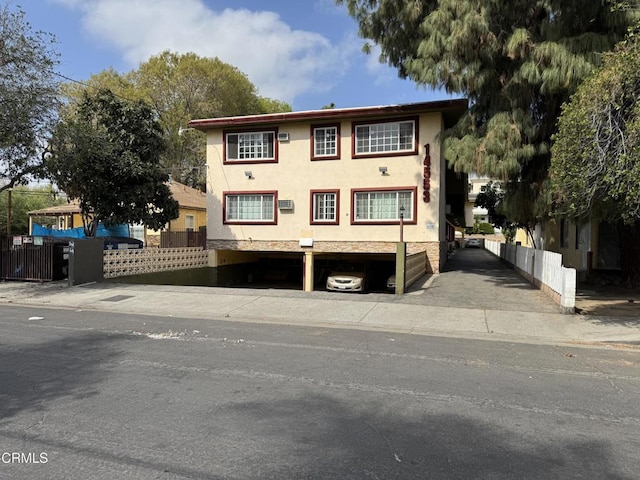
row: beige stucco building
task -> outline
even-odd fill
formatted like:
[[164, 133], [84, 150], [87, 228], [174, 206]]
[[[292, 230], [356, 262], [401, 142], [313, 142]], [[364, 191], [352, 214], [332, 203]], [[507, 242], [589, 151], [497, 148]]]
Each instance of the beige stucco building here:
[[447, 240], [445, 185], [446, 165], [438, 138], [440, 132], [457, 121], [467, 108], [467, 100], [449, 100], [406, 105], [322, 110], [195, 120], [188, 125], [207, 133], [207, 244], [211, 252], [211, 265], [215, 267], [283, 258], [300, 266], [300, 279], [305, 290], [312, 290], [324, 265], [350, 256], [375, 262], [395, 262], [396, 245], [402, 235], [408, 254], [422, 256], [425, 272], [438, 272], [446, 260]]

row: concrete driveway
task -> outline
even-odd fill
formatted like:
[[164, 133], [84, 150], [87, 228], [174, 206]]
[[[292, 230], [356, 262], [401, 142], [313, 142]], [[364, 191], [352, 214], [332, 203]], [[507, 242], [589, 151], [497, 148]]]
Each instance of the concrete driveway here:
[[558, 313], [559, 307], [552, 300], [521, 277], [516, 272], [486, 250], [479, 248], [462, 248], [455, 251], [448, 261], [442, 273], [432, 276], [423, 286], [413, 285], [403, 301], [439, 306], [468, 308], [475, 309]]

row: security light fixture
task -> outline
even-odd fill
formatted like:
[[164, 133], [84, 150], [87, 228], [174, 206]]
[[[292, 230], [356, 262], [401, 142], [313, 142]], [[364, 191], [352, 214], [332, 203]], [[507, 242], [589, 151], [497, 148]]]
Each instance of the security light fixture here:
[[380, 166], [379, 168], [379, 172], [384, 176], [388, 175], [388, 170], [386, 166]]
[[252, 171], [245, 171], [244, 173], [247, 179], [252, 179], [254, 178], [252, 174]]

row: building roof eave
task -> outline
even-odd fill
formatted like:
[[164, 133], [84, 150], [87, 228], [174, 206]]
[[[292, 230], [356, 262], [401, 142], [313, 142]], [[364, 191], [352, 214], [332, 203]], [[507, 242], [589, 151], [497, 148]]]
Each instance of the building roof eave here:
[[271, 125], [307, 121], [328, 121], [346, 118], [366, 118], [396, 116], [411, 114], [435, 112], [441, 112], [444, 117], [446, 127], [453, 126], [468, 108], [468, 99], [453, 99], [428, 102], [394, 105], [333, 109], [327, 109], [291, 112], [228, 117], [201, 119], [196, 119], [189, 122], [188, 127], [203, 131], [232, 127]]

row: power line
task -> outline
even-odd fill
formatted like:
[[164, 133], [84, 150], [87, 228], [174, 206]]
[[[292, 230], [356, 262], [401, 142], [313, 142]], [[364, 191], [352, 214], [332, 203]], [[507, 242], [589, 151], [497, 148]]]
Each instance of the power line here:
[[[102, 87], [91, 85], [85, 82], [77, 80], [49, 69], [49, 73], [64, 79], [70, 82], [78, 84], [87, 88], [97, 90]], [[117, 97], [132, 103], [136, 103], [137, 101], [123, 96], [114, 92], [110, 89], [109, 89], [113, 95]]]

